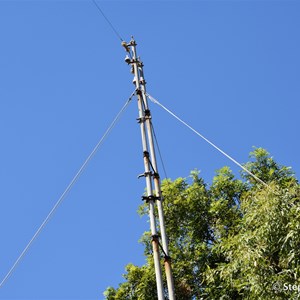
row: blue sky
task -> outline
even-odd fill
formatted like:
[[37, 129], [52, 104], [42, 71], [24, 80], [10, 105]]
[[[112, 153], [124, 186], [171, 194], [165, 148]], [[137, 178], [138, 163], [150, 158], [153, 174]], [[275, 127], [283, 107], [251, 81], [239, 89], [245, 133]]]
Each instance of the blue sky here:
[[[91, 1], [2, 1], [0, 5], [1, 46], [0, 51], [0, 120], [1, 144], [0, 275], [2, 279], [133, 90], [132, 75], [124, 61], [125, 53], [119, 41]], [[264, 147], [283, 165], [292, 166], [297, 175], [300, 170], [299, 114], [300, 44], [300, 1], [99, 1], [100, 6], [125, 40], [133, 35], [138, 43], [138, 51], [144, 63], [148, 92], [240, 162], [245, 163], [253, 146]], [[137, 106], [134, 100], [73, 189], [7, 282], [0, 290], [0, 299], [103, 299], [102, 294], [108, 285], [116, 286], [121, 280], [125, 265], [131, 262], [139, 265], [143, 263], [143, 247], [136, 241], [148, 227], [147, 217], [142, 219], [136, 213], [145, 184], [136, 176], [144, 171], [139, 127], [136, 122]], [[151, 104], [153, 121], [168, 175], [173, 179], [188, 176], [191, 170], [197, 168], [208, 183], [212, 180], [216, 169], [228, 164], [239, 177], [238, 168], [157, 106]]]

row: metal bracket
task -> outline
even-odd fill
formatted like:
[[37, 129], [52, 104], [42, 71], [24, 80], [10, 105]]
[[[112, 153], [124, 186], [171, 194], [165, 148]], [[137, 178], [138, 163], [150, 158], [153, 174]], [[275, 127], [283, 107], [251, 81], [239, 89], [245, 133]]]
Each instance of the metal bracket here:
[[141, 117], [136, 119], [138, 123], [146, 122], [145, 121], [145, 117]]
[[146, 115], [143, 117], [136, 118], [136, 119], [138, 123], [144, 122], [148, 119], [151, 119], [151, 115]]
[[160, 175], [156, 172], [155, 173], [154, 171], [153, 176], [155, 179], [160, 179]]
[[151, 177], [153, 174], [150, 170], [149, 172], [145, 172], [142, 174], [138, 175], [138, 179], [142, 177], [146, 177], [150, 175]]
[[140, 89], [136, 89], [136, 94], [138, 95], [142, 95], [142, 91]]
[[149, 196], [142, 196], [142, 200], [145, 201], [146, 201], [147, 204], [149, 201], [153, 201], [160, 200], [160, 197], [155, 196], [151, 195]]
[[140, 84], [145, 85], [146, 85], [146, 82], [144, 78], [142, 77], [140, 77]]
[[157, 234], [150, 236], [152, 237], [152, 241], [154, 241], [158, 242], [159, 240], [159, 235]]

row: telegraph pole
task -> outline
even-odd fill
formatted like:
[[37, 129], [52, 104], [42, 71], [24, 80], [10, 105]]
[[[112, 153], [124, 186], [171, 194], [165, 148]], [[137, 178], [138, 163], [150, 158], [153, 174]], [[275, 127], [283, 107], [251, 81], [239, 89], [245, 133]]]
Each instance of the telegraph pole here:
[[[146, 84], [143, 69], [143, 64], [137, 55], [136, 48], [136, 43], [132, 36], [130, 43], [122, 42], [122, 45], [128, 53], [124, 61], [131, 66], [131, 71], [134, 75], [133, 84], [135, 84], [138, 103], [139, 116], [138, 121], [140, 125], [142, 141], [144, 162], [144, 175], [146, 182], [146, 186], [147, 196], [143, 196], [143, 199], [148, 203], [149, 207], [150, 228], [151, 230], [153, 254], [157, 286], [158, 300], [165, 300], [160, 261], [160, 248], [164, 256], [164, 263], [167, 281], [168, 295], [170, 300], [175, 300], [174, 284], [168, 247], [168, 242], [165, 229], [165, 223], [162, 202], [161, 184], [157, 166], [155, 150], [153, 139], [152, 120], [151, 113], [148, 104], [146, 89]], [[155, 205], [157, 205], [162, 246], [160, 243], [160, 238], [157, 231], [155, 213]]]

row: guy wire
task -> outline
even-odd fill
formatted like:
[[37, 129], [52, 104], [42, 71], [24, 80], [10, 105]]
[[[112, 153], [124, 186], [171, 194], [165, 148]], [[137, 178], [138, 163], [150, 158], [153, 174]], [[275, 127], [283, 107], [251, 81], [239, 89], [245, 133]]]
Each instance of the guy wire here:
[[97, 0], [92, 0], [92, 1], [98, 10], [104, 18], [115, 34], [118, 38], [119, 39], [122, 41], [124, 41], [120, 34], [118, 32], [115, 28], [111, 22], [106, 16], [103, 11], [100, 7], [96, 1]]
[[83, 172], [102, 144], [105, 139], [111, 131], [115, 126], [123, 113], [129, 104], [132, 98], [135, 94], [135, 90], [128, 99], [122, 108], [116, 116], [97, 144], [81, 166], [69, 184], [61, 195], [40, 226], [36, 231], [29, 242], [28, 242], [26, 246], [7, 273], [3, 279], [0, 283], [0, 289], [12, 274], [20, 262], [24, 257], [35, 240], [50, 220], [53, 215], [57, 209], [66, 197]]
[[156, 99], [150, 95], [148, 94], [147, 93], [148, 98], [154, 103], [161, 107], [162, 108], [180, 122], [204, 140], [218, 151], [225, 156], [242, 169], [255, 179], [258, 183], [259, 182], [265, 186], [269, 189], [272, 190], [267, 183], [266, 183], [250, 171], [228, 154], [217, 146], [188, 124], [167, 108]]

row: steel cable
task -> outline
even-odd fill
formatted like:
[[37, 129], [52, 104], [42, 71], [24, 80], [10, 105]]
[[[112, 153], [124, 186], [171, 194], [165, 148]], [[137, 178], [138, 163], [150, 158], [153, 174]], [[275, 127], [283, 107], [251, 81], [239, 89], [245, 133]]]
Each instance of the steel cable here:
[[115, 28], [111, 22], [106, 16], [103, 11], [100, 7], [98, 3], [94, 0], [92, 0], [92, 1], [98, 10], [104, 18], [115, 34], [118, 38], [119, 39], [122, 41], [123, 41], [123, 39], [119, 33]]
[[237, 161], [217, 146], [201, 134], [188, 124], [171, 111], [163, 105], [157, 100], [147, 93], [147, 97], [154, 103], [161, 107], [180, 122], [187, 127], [204, 140], [208, 143], [218, 151], [225, 156], [251, 176], [257, 181], [269, 188], [268, 184], [263, 181]]
[[101, 138], [92, 151], [81, 166], [69, 184], [59, 198], [44, 220], [24, 249], [14, 263], [3, 279], [0, 284], [0, 289], [14, 271], [20, 262], [27, 252], [34, 241], [38, 236], [54, 214], [57, 209], [66, 197], [83, 172], [102, 144], [105, 139], [114, 127], [129, 104], [132, 98], [135, 94], [135, 91], [134, 91], [121, 109], [112, 122]]

